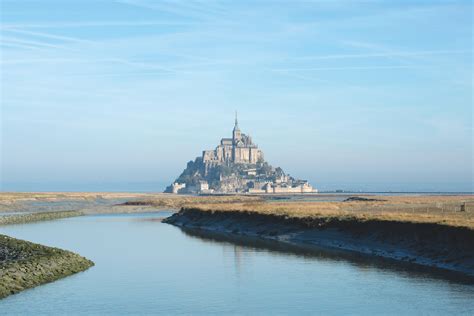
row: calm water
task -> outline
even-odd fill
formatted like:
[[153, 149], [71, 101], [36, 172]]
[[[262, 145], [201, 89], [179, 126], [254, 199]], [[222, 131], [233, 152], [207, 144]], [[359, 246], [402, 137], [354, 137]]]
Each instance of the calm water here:
[[254, 244], [244, 240], [222, 240], [205, 235], [182, 231], [178, 228], [154, 220], [170, 214], [164, 212], [153, 214], [87, 216], [34, 224], [18, 225], [1, 228], [0, 233], [45, 244], [75, 251], [93, 260], [97, 265], [85, 272], [11, 296], [0, 301], [0, 315], [32, 314], [88, 315], [121, 314], [188, 313], [199, 314], [234, 313], [257, 314], [391, 314], [395, 315], [416, 314], [474, 314], [474, 286], [446, 280], [422, 273], [408, 272], [399, 267], [386, 266], [380, 263], [372, 264], [362, 261], [323, 253], [310, 254], [267, 243]]

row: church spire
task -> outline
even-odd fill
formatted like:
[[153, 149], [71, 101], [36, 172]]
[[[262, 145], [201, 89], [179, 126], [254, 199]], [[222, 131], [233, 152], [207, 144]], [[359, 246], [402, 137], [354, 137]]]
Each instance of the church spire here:
[[237, 111], [235, 111], [235, 124], [234, 129], [238, 129], [238, 118]]
[[235, 113], [235, 125], [233, 131], [233, 143], [236, 144], [241, 138], [241, 132], [239, 128], [238, 123], [237, 110]]

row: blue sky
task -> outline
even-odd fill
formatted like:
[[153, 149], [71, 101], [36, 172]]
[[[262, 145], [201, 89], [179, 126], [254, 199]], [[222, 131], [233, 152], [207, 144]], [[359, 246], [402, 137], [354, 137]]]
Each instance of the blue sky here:
[[230, 136], [234, 111], [238, 109], [241, 129], [250, 134], [264, 151], [268, 161], [297, 177], [309, 179], [319, 189], [401, 190], [406, 191], [473, 191], [472, 38], [472, 1], [240, 1], [62, 0], [50, 1], [1, 0], [1, 190], [158, 190], [179, 175], [187, 161], [216, 146], [220, 138]]

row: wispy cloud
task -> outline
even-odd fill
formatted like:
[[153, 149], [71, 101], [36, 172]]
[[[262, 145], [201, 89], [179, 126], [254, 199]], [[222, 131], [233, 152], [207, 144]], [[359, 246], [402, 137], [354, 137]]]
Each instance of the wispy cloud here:
[[148, 26], [158, 26], [162, 25], [171, 26], [190, 26], [196, 24], [192, 22], [168, 21], [81, 21], [79, 22], [64, 22], [42, 23], [3, 23], [1, 26], [2, 29], [19, 29], [42, 28], [72, 28], [95, 27], [104, 27], [127, 26], [133, 27]]
[[10, 59], [12, 60], [4, 59], [0, 60], [0, 63], [6, 65], [11, 65], [32, 64], [36, 63], [41, 64], [46, 64], [75, 63], [73, 64], [80, 63], [101, 63], [114, 61], [111, 59], [96, 59], [74, 58], [30, 58], [28, 59]]
[[[38, 51], [46, 51], [46, 49], [33, 46], [15, 43], [12, 43], [0, 42], [0, 46], [4, 48], [7, 47], [12, 48], [16, 48], [29, 50]], [[2, 62], [3, 64], [4, 60], [2, 57]]]
[[332, 67], [310, 67], [292, 68], [288, 68], [272, 69], [275, 71], [287, 72], [296, 71], [316, 71], [323, 70], [321, 71], [328, 70], [368, 70], [391, 69], [402, 69], [421, 68], [421, 67], [401, 65], [396, 65], [392, 66], [354, 66]]
[[51, 39], [64, 41], [78, 43], [93, 43], [93, 41], [89, 40], [81, 39], [74, 37], [57, 35], [43, 32], [28, 31], [24, 30], [14, 29], [7, 29], [4, 31], [20, 34], [29, 35], [42, 38], [46, 38]]
[[160, 11], [173, 14], [174, 15], [187, 18], [196, 18], [202, 20], [207, 20], [211, 18], [216, 18], [227, 13], [223, 8], [212, 5], [210, 1], [195, 1], [191, 0], [185, 1], [162, 1], [130, 0], [118, 0], [117, 3], [125, 4], [142, 8]]
[[341, 59], [359, 59], [385, 57], [411, 57], [433, 55], [451, 55], [472, 53], [472, 50], [433, 50], [429, 51], [424, 51], [402, 52], [396, 52], [396, 51], [384, 53], [376, 53], [354, 54], [336, 54], [313, 56], [296, 57], [293, 59], [300, 60], [318, 60]]
[[295, 78], [311, 82], [329, 83], [333, 83], [331, 81], [319, 78], [317, 78], [313, 76], [308, 76], [295, 73], [290, 71], [275, 69], [270, 69], [267, 71], [271, 71], [277, 73], [294, 78]]
[[43, 41], [35, 41], [22, 39], [13, 37], [3, 36], [2, 36], [0, 44], [2, 43], [9, 44], [18, 44], [26, 46], [24, 47], [39, 48], [49, 48], [58, 49], [73, 50], [70, 48], [66, 47], [63, 45], [59, 45], [55, 44], [47, 43]]

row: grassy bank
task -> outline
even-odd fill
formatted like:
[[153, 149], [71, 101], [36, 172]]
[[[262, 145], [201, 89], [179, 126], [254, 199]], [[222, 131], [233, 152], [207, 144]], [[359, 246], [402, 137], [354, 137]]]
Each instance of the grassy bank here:
[[185, 204], [183, 208], [190, 208], [206, 212], [240, 212], [282, 216], [284, 217], [304, 219], [309, 223], [313, 221], [318, 224], [321, 220], [330, 221], [334, 220], [341, 221], [349, 220], [366, 221], [393, 221], [409, 223], [420, 223], [437, 224], [458, 227], [464, 227], [474, 230], [474, 195], [466, 196], [375, 196], [371, 201], [328, 202], [279, 202], [253, 201], [226, 203], [195, 203]]
[[25, 214], [19, 214], [4, 216], [0, 216], [0, 225], [19, 224], [29, 223], [33, 222], [53, 220], [58, 219], [79, 216], [84, 215], [78, 211], [58, 211], [56, 212], [44, 212]]
[[49, 247], [17, 239], [2, 235], [0, 235], [0, 298], [3, 298], [14, 293], [62, 278], [78, 272], [83, 271], [94, 265], [93, 262], [74, 253], [56, 248]]
[[365, 255], [374, 256], [460, 273], [474, 281], [474, 229], [462, 226], [439, 223], [431, 218], [408, 218], [397, 213], [385, 214], [371, 213], [370, 215], [358, 216], [351, 214], [329, 213], [317, 214], [307, 209], [301, 210], [282, 207], [280, 204], [265, 207], [233, 210], [227, 206], [222, 206], [220, 210], [214, 205], [187, 207], [167, 218], [163, 222], [188, 229], [197, 229], [214, 233], [274, 240], [291, 245], [308, 247], [320, 252], [321, 247], [330, 250], [354, 252]]
[[194, 196], [186, 195], [164, 194], [154, 194], [146, 197], [124, 203], [123, 205], [134, 206], [146, 206], [159, 207], [173, 209], [179, 209], [186, 206], [213, 204], [220, 204], [249, 203], [264, 202], [263, 198], [258, 196], [233, 195], [225, 196]]
[[353, 252], [452, 271], [463, 274], [474, 280], [474, 196], [374, 196], [348, 199], [344, 202], [302, 202], [254, 201], [227, 203], [192, 203], [183, 206], [179, 212], [163, 221], [184, 228], [198, 229], [215, 233], [247, 236], [263, 239], [269, 239], [293, 245], [305, 245], [316, 249], [325, 248]]

